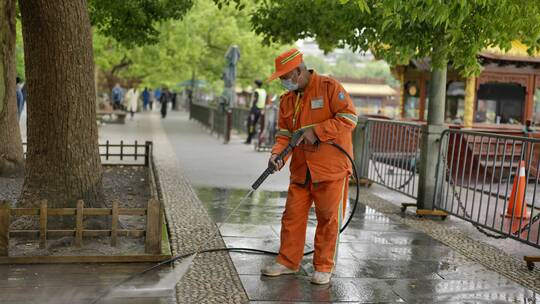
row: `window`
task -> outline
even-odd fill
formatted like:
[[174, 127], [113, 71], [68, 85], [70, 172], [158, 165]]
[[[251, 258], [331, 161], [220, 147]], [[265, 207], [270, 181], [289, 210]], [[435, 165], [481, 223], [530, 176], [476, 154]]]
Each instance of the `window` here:
[[474, 118], [474, 122], [483, 123], [496, 123], [500, 123], [500, 117], [498, 122], [497, 121], [497, 101], [495, 100], [482, 99], [478, 99]]
[[524, 88], [517, 84], [501, 83], [488, 83], [480, 85], [478, 92], [478, 97], [474, 119], [475, 122], [482, 123], [487, 123], [520, 124], [523, 120], [523, 110], [525, 99], [525, 88]]

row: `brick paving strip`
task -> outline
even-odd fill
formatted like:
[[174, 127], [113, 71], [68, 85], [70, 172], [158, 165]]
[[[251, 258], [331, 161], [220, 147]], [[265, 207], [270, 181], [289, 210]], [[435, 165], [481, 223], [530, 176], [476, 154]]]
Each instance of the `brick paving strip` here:
[[443, 243], [469, 259], [480, 264], [486, 268], [506, 277], [540, 294], [540, 270], [537, 266], [533, 271], [528, 270], [524, 261], [510, 255], [495, 247], [473, 239], [466, 235], [454, 229], [450, 229], [432, 220], [425, 218], [420, 218], [410, 213], [402, 214], [399, 207], [374, 195], [361, 190], [360, 195], [360, 202], [386, 215], [391, 218], [422, 232]]
[[[170, 239], [173, 255], [181, 255], [195, 251], [214, 233], [217, 227], [209, 215], [189, 182], [181, 172], [175, 153], [158, 119], [151, 119], [151, 126], [153, 131], [154, 155], [155, 166], [160, 190], [165, 207], [165, 211], [170, 233]], [[231, 259], [227, 252], [199, 254], [190, 269], [176, 287], [178, 303], [250, 303]], [[219, 233], [203, 249], [226, 247]]]

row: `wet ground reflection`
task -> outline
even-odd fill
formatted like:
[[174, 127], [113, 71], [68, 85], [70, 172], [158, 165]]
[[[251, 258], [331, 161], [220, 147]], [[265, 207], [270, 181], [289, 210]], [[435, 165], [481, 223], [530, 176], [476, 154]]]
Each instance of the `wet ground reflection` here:
[[[347, 230], [342, 234], [339, 252], [339, 261], [334, 271], [334, 276], [330, 286], [314, 286], [308, 282], [312, 272], [311, 257], [304, 258], [300, 275], [269, 278], [260, 276], [260, 268], [274, 258], [269, 256], [232, 253], [231, 256], [250, 299], [255, 301], [328, 302], [393, 303], [397, 302], [422, 303], [540, 303], [540, 298], [531, 291], [471, 261], [429, 236], [391, 219], [373, 209], [360, 204]], [[222, 226], [221, 233], [227, 246], [255, 248], [276, 251], [279, 247], [280, 221], [286, 198], [286, 192], [272, 192], [258, 191]], [[219, 223], [223, 221], [248, 190], [212, 188], [196, 188], [198, 195], [214, 220]], [[309, 218], [306, 249], [312, 249], [316, 220], [312, 209]]]

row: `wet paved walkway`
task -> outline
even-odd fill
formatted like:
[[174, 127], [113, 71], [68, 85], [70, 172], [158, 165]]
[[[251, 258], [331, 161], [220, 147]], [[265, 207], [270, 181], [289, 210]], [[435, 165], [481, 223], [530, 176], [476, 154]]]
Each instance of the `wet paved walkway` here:
[[[270, 278], [259, 275], [261, 267], [272, 261], [273, 257], [232, 252], [231, 256], [250, 299], [253, 303], [280, 302], [324, 302], [389, 303], [401, 302], [414, 303], [540, 303], [540, 296], [512, 281], [471, 261], [433, 238], [364, 205], [359, 205], [355, 217], [342, 236], [339, 249], [339, 260], [330, 286], [318, 286], [310, 284], [309, 279], [313, 270], [311, 256], [305, 257], [300, 275]], [[286, 192], [257, 192], [222, 228], [221, 233], [228, 247], [246, 247], [277, 251], [279, 246], [280, 219], [285, 199]], [[200, 187], [196, 191], [216, 222], [222, 221], [231, 209], [247, 191], [240, 190]], [[312, 210], [309, 219], [306, 250], [312, 248], [316, 219]]]
[[[340, 262], [336, 268], [334, 280], [330, 286], [314, 286], [309, 283], [309, 277], [312, 271], [310, 257], [304, 259], [301, 275], [276, 278], [267, 278], [260, 275], [261, 266], [273, 259], [269, 256], [233, 253], [231, 257], [250, 300], [254, 302], [315, 302], [389, 303], [394, 302], [423, 303], [540, 303], [540, 298], [532, 291], [496, 273], [469, 259], [425, 233], [416, 230], [393, 217], [360, 204], [358, 213], [343, 236], [339, 252]], [[268, 154], [254, 152], [252, 148], [241, 144], [242, 137], [234, 137], [229, 145], [222, 145], [221, 140], [211, 136], [197, 122], [187, 120], [187, 113], [174, 113], [161, 123], [175, 151], [177, 159], [187, 177], [195, 186], [200, 199], [216, 222], [221, 223], [246, 192], [249, 186], [265, 166]], [[221, 232], [227, 246], [256, 248], [277, 251], [279, 244], [279, 226], [285, 198], [287, 185], [287, 173], [271, 177], [263, 186], [265, 191], [256, 192], [250, 202], [239, 209], [224, 225]], [[311, 247], [316, 221], [311, 214], [306, 249]], [[387, 194], [387, 198], [399, 198], [392, 194]]]
[[[305, 257], [300, 275], [275, 278], [267, 278], [260, 275], [260, 267], [273, 259], [267, 256], [232, 253], [231, 257], [250, 301], [254, 303], [309, 302], [396, 303], [540, 303], [540, 297], [530, 289], [523, 287], [471, 260], [423, 232], [414, 229], [399, 218], [369, 207], [366, 205], [359, 205], [358, 212], [342, 238], [339, 254], [339, 262], [336, 268], [332, 284], [328, 286], [314, 286], [309, 283], [309, 277], [312, 271], [310, 257]], [[161, 123], [174, 151], [164, 151], [177, 159], [183, 174], [195, 185], [199, 197], [215, 221], [222, 222], [227, 214], [243, 195], [265, 165], [268, 155], [254, 152], [252, 147], [241, 145], [241, 137], [235, 137], [229, 145], [224, 145], [195, 122], [188, 121], [186, 113], [173, 112]], [[282, 175], [272, 176], [264, 185], [263, 191], [256, 192], [251, 200], [229, 219], [222, 229], [223, 239], [228, 246], [238, 246], [271, 250], [277, 250], [279, 243], [279, 226], [285, 198], [287, 175], [285, 171]], [[151, 116], [147, 113], [138, 116], [132, 121], [128, 120], [126, 125], [108, 125], [101, 128], [100, 139], [152, 140]], [[309, 226], [307, 248], [311, 247], [316, 221], [311, 213]], [[224, 263], [219, 259], [208, 259], [206, 263]], [[397, 198], [392, 194], [380, 192], [389, 199]], [[237, 298], [230, 298], [228, 302], [243, 303]], [[370, 197], [363, 194], [364, 201]], [[183, 292], [190, 292], [184, 286]], [[195, 294], [201, 290], [191, 290]], [[198, 288], [205, 285], [202, 281]], [[141, 299], [139, 303], [148, 303]]]
[[[525, 288], [467, 258], [426, 234], [413, 229], [399, 221], [364, 205], [360, 205], [359, 212], [343, 236], [340, 248], [340, 262], [337, 267], [332, 285], [327, 287], [313, 286], [308, 282], [311, 272], [310, 257], [304, 258], [302, 275], [277, 278], [260, 277], [260, 267], [273, 259], [268, 256], [232, 253], [231, 256], [251, 301], [306, 302], [316, 301], [374, 303], [397, 302], [426, 303], [440, 302], [451, 303], [475, 302], [498, 303], [533, 303], [540, 300], [532, 291]], [[242, 145], [240, 136], [233, 139], [229, 145], [223, 145], [219, 139], [211, 136], [197, 122], [187, 121], [187, 113], [175, 113], [163, 122], [164, 128], [175, 150], [177, 157], [187, 176], [197, 188], [198, 195], [216, 222], [221, 223], [243, 196], [251, 183], [264, 167], [268, 155], [264, 153], [255, 153], [252, 148]], [[279, 226], [286, 192], [255, 192], [251, 201], [239, 209], [224, 225], [221, 232], [227, 246], [256, 248], [277, 251], [279, 244]], [[267, 190], [287, 190], [286, 173], [270, 178], [263, 186]], [[311, 214], [307, 248], [311, 247], [316, 219]], [[397, 198], [390, 193], [389, 198]]]
[[[121, 264], [60, 264], [34, 265], [0, 265], [0, 304], [24, 304], [28, 303], [51, 304], [90, 304], [106, 291], [114, 284], [123, 280], [136, 273], [140, 272], [154, 264], [148, 263], [125, 263]], [[173, 290], [165, 290], [142, 297], [136, 293], [111, 296], [99, 301], [99, 304], [176, 304], [176, 298]], [[147, 287], [169, 272], [167, 267], [159, 271], [146, 274], [130, 282], [129, 286]]]

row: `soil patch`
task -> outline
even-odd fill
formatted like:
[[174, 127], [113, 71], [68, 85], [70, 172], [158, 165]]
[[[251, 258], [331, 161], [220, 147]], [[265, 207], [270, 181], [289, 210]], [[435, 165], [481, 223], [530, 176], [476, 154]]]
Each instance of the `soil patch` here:
[[[77, 256], [90, 255], [127, 255], [144, 254], [144, 238], [118, 237], [117, 247], [110, 247], [110, 237], [83, 237], [83, 245], [79, 248], [73, 247], [73, 237], [64, 237], [55, 239], [47, 238], [47, 248], [39, 250], [39, 241], [25, 238], [10, 238], [10, 256], [61, 255]], [[118, 201], [120, 208], [146, 208], [147, 203], [151, 196], [148, 175], [148, 168], [140, 166], [103, 166], [103, 187], [107, 207], [111, 207], [113, 201]], [[23, 178], [0, 178], [0, 199], [11, 201], [13, 208], [22, 188]], [[141, 216], [119, 216], [119, 229], [145, 229], [145, 218]]]

